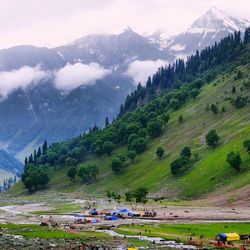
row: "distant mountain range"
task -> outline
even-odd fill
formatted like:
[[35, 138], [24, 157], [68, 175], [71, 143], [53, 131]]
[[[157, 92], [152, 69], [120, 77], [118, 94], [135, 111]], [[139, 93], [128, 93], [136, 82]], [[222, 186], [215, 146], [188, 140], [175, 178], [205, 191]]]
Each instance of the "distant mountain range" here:
[[193, 53], [197, 50], [200, 50], [221, 40], [222, 38], [235, 31], [244, 31], [246, 27], [250, 27], [250, 22], [244, 19], [232, 17], [225, 12], [215, 7], [211, 7], [206, 13], [193, 22], [190, 28], [189, 28], [184, 32], [170, 37], [163, 33], [159, 32], [147, 37], [151, 40], [151, 44], [158, 45], [159, 50], [160, 49], [163, 51], [167, 50], [170, 55], [176, 58], [185, 58], [189, 55]]
[[[236, 30], [243, 30], [250, 24], [247, 20], [231, 17], [224, 12], [212, 7], [208, 12], [198, 18], [186, 32], [170, 37], [158, 32], [149, 36], [140, 35], [129, 28], [117, 35], [90, 35], [79, 39], [69, 44], [51, 49], [34, 47], [29, 45], [19, 46], [0, 51], [0, 149], [19, 159], [31, 152], [35, 147], [46, 139], [50, 141], [58, 141], [73, 137], [87, 130], [95, 123], [99, 126], [103, 126], [105, 117], [112, 119], [117, 113], [126, 96], [134, 89], [139, 80], [143, 81], [148, 75], [153, 73], [159, 66], [173, 61], [179, 57], [186, 57], [196, 50], [212, 44]], [[7, 159], [3, 153], [3, 158], [0, 157], [0, 161]], [[6, 168], [13, 169], [12, 165]]]

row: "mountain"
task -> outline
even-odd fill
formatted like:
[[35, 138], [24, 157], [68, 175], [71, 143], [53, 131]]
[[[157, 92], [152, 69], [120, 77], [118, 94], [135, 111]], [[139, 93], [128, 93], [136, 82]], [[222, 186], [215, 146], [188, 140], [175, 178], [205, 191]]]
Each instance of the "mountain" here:
[[61, 54], [65, 61], [72, 63], [79, 62], [89, 63], [94, 61], [106, 67], [113, 68], [113, 69], [126, 71], [128, 64], [136, 60], [154, 60], [161, 59], [169, 61], [173, 60], [173, 56], [169, 55], [167, 51], [161, 51], [154, 45], [149, 42], [148, 38], [141, 35], [135, 32], [131, 28], [127, 28], [121, 33], [117, 35], [90, 35], [79, 39], [67, 45], [56, 48], [54, 50]]
[[[144, 75], [147, 79], [149, 68], [155, 72], [158, 66], [173, 61], [177, 56], [188, 55], [195, 49], [199, 49], [216, 41], [237, 29], [241, 30], [248, 25], [247, 21], [230, 17], [222, 11], [213, 8], [196, 20], [189, 30], [179, 35], [169, 38], [158, 32], [151, 36], [143, 36], [128, 28], [121, 33], [116, 35], [101, 34], [97, 35], [88, 35], [70, 43], [56, 48], [39, 48], [29, 45], [18, 46], [0, 51], [0, 148], [22, 161], [24, 156], [31, 152], [46, 139], [55, 142], [69, 139], [87, 131], [96, 123], [99, 127], [104, 125], [104, 121], [107, 116], [110, 121], [118, 114], [120, 105], [124, 102], [127, 95], [133, 91], [138, 82], [136, 75]], [[132, 64], [133, 68], [132, 74], [127, 74]]]
[[250, 26], [250, 22], [244, 19], [232, 17], [225, 12], [215, 7], [212, 7], [203, 15], [193, 22], [190, 28], [184, 32], [170, 37], [164, 38], [164, 35], [158, 32], [152, 37], [154, 37], [153, 44], [158, 44], [158, 47], [162, 50], [168, 50], [171, 55], [175, 56], [175, 58], [185, 58], [193, 53], [197, 50], [200, 50], [215, 43], [219, 41], [224, 37], [236, 31], [243, 31]]
[[[152, 82], [144, 88], [139, 85], [137, 91], [154, 97], [152, 101], [130, 112], [125, 113], [103, 129], [94, 129], [89, 133], [61, 143], [52, 144], [49, 148], [43, 144], [43, 155], [40, 149], [28, 159], [24, 172], [24, 181], [26, 188], [34, 191], [38, 187], [46, 187], [54, 191], [80, 193], [87, 197], [99, 196], [103, 197], [107, 192], [117, 192], [124, 197], [125, 193], [143, 187], [148, 189], [150, 197], [158, 198], [191, 199], [205, 197], [219, 191], [228, 198], [232, 192], [237, 195], [225, 202], [233, 204], [241, 197], [249, 204], [250, 168], [250, 129], [249, 125], [250, 119], [249, 106], [250, 90], [249, 67], [250, 45], [250, 28], [245, 33], [243, 43], [239, 33], [226, 37], [216, 46], [212, 46], [190, 56], [186, 63], [180, 61], [175, 67], [165, 67], [158, 70], [152, 77]], [[35, 184], [31, 181], [37, 174], [41, 174], [44, 178], [41, 182]], [[19, 183], [15, 188], [15, 192], [25, 192], [23, 183]], [[156, 98], [155, 93], [165, 87], [164, 82], [169, 83], [169, 87]], [[73, 170], [76, 175], [68, 177], [69, 169]]]

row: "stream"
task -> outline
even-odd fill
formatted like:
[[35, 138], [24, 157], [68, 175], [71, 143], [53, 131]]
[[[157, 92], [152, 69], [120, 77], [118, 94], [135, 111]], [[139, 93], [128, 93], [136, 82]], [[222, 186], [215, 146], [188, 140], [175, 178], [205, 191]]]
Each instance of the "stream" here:
[[135, 238], [140, 240], [149, 241], [149, 242], [164, 246], [165, 247], [175, 249], [196, 249], [196, 247], [191, 245], [186, 245], [182, 243], [178, 243], [175, 241], [169, 241], [162, 239], [164, 238], [156, 237], [152, 237], [137, 235], [128, 235], [120, 234], [112, 230], [96, 230], [96, 232], [100, 232], [105, 233], [111, 236], [112, 237], [118, 237], [125, 238], [123, 237], [130, 238]]

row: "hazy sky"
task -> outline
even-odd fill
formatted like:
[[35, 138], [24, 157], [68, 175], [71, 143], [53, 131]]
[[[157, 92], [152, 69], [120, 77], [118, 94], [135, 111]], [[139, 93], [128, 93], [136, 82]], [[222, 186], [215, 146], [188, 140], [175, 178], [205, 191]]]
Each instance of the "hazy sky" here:
[[150, 33], [158, 29], [162, 29], [171, 34], [175, 34], [185, 29], [199, 16], [203, 13], [211, 6], [215, 6], [228, 12], [229, 14], [245, 18], [250, 20], [250, 0], [0, 0], [0, 48], [7, 48], [11, 46], [22, 44], [32, 44], [38, 46], [43, 46], [52, 47], [63, 44], [90, 33], [118, 33], [128, 26], [140, 33]]

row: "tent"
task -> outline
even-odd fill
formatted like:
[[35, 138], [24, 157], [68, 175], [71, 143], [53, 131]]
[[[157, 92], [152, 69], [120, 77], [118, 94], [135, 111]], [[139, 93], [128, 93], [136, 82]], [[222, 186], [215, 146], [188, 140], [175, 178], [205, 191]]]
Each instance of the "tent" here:
[[98, 211], [95, 209], [94, 209], [90, 211], [90, 214], [93, 215], [98, 215]]
[[110, 220], [115, 221], [113, 220], [118, 220], [118, 217], [114, 216], [104, 216], [103, 219], [106, 220]]
[[240, 240], [240, 235], [236, 233], [222, 233], [218, 235], [217, 238], [221, 239], [219, 240], [224, 242], [229, 241], [235, 241]]

